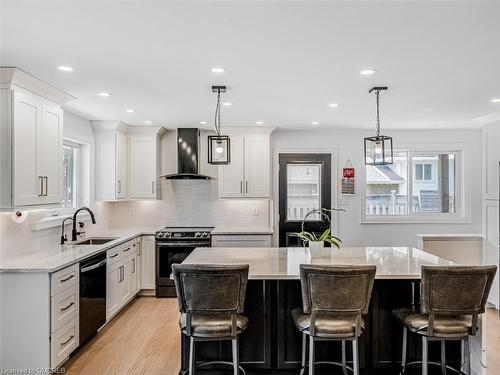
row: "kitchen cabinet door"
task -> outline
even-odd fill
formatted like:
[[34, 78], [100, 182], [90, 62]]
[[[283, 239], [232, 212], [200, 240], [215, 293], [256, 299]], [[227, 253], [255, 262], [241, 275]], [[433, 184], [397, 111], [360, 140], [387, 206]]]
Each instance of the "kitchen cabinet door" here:
[[116, 137], [116, 198], [118, 199], [127, 197], [127, 135], [117, 130]]
[[223, 198], [236, 197], [240, 197], [244, 196], [245, 183], [244, 182], [244, 138], [241, 136], [230, 136], [230, 165], [223, 165], [219, 166], [219, 177], [218, 181], [219, 197]]
[[245, 135], [244, 160], [245, 181], [244, 192], [246, 197], [259, 198], [270, 196], [270, 151], [269, 136], [265, 135]]
[[12, 118], [13, 124], [12, 129], [13, 147], [12, 164], [13, 182], [12, 186], [13, 206], [25, 206], [43, 204], [42, 200], [43, 178], [40, 172], [41, 152], [40, 144], [42, 127], [42, 101], [40, 97], [31, 93], [19, 90], [13, 90]]
[[157, 144], [156, 135], [130, 135], [130, 146], [129, 150], [130, 160], [130, 173], [129, 178], [130, 198], [155, 198], [157, 188], [156, 184], [157, 162]]
[[41, 149], [41, 173], [44, 185], [44, 195], [42, 198], [44, 204], [56, 204], [61, 202], [62, 194], [62, 151], [63, 129], [63, 111], [59, 106], [44, 99], [42, 104]]
[[155, 241], [154, 236], [142, 236], [141, 251], [141, 289], [150, 290], [155, 290]]
[[121, 299], [120, 306], [124, 306], [131, 298], [133, 294], [132, 276], [136, 276], [132, 274], [132, 257], [127, 257], [122, 264], [122, 280]]
[[108, 320], [119, 310], [121, 306], [122, 286], [122, 262], [118, 262], [108, 267], [107, 276], [107, 283], [106, 306], [106, 319]]

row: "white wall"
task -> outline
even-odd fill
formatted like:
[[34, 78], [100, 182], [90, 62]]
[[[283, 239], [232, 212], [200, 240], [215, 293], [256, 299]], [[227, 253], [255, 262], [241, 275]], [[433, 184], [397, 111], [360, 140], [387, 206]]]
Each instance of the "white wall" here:
[[[420, 131], [391, 131], [387, 133], [393, 137], [395, 148], [407, 146], [430, 146], [438, 144], [442, 144], [453, 150], [459, 144], [465, 145], [464, 153], [470, 174], [471, 186], [470, 197], [466, 197], [466, 201], [471, 201], [471, 223], [463, 224], [361, 224], [361, 190], [363, 182], [359, 177], [364, 166], [363, 153], [363, 138], [372, 135], [369, 131], [347, 130], [338, 131], [318, 130], [291, 131], [279, 130], [271, 134], [271, 143], [274, 155], [276, 150], [298, 151], [302, 149], [310, 151], [325, 152], [337, 148], [338, 160], [333, 162], [336, 170], [339, 172], [349, 158], [357, 171], [356, 190], [356, 197], [350, 197], [340, 196], [337, 191], [338, 202], [337, 207], [346, 209], [346, 213], [340, 213], [338, 217], [338, 232], [345, 246], [416, 246], [416, 233], [481, 233], [482, 229], [481, 223], [482, 211], [481, 202], [482, 180], [481, 172], [482, 160], [481, 150], [482, 146], [481, 131], [434, 131], [430, 130]], [[272, 172], [275, 186], [277, 182], [276, 172]], [[331, 181], [338, 185], [340, 177], [337, 173], [337, 181]], [[332, 196], [332, 205], [336, 204]]]

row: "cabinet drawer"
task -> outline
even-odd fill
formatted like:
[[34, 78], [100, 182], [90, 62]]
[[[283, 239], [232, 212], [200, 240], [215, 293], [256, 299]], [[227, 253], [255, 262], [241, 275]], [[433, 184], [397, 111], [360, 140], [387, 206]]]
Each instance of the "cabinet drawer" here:
[[79, 283], [79, 264], [78, 263], [51, 274], [51, 296], [54, 296], [69, 287]]
[[60, 365], [79, 345], [79, 320], [77, 316], [69, 322], [51, 335], [51, 367], [54, 368]]
[[51, 298], [51, 332], [53, 333], [79, 315], [79, 284], [76, 284]]
[[119, 261], [122, 257], [121, 245], [120, 245], [108, 250], [107, 251], [107, 263], [108, 267], [113, 264]]
[[125, 243], [121, 245], [121, 249], [123, 256], [123, 258], [129, 256], [135, 252], [135, 246], [134, 248], [135, 240], [133, 240], [131, 241], [125, 242]]

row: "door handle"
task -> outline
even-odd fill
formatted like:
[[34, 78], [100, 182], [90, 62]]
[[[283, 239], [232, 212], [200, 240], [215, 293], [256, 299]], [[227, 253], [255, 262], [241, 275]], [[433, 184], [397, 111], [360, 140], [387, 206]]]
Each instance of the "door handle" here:
[[44, 176], [43, 179], [45, 182], [45, 192], [44, 196], [47, 196], [48, 194], [48, 177], [46, 176]]
[[38, 194], [39, 197], [43, 196], [43, 178], [42, 176], [38, 176], [38, 177], [40, 180], [40, 194]]

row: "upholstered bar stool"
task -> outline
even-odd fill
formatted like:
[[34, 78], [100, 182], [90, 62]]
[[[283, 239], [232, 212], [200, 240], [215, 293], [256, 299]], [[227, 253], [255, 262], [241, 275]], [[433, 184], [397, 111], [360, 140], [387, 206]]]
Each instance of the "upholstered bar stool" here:
[[[300, 374], [303, 375], [306, 367], [306, 356], [307, 336], [309, 336], [309, 374], [313, 375], [315, 364], [322, 364], [341, 365], [345, 375], [349, 368], [355, 375], [359, 375], [358, 340], [364, 329], [365, 325], [362, 315], [367, 314], [372, 292], [376, 270], [376, 266], [336, 266], [300, 265], [300, 275], [302, 291], [303, 308], [293, 309], [292, 314], [296, 326], [303, 334], [301, 369]], [[315, 341], [342, 341], [342, 363], [327, 361], [321, 361], [315, 362]], [[346, 341], [352, 341], [353, 357], [353, 368], [346, 366]]]
[[[405, 372], [407, 366], [422, 363], [422, 375], [428, 375], [428, 364], [441, 366], [442, 373], [446, 374], [448, 370], [461, 374], [471, 375], [470, 348], [470, 337], [476, 334], [478, 327], [478, 315], [484, 313], [487, 300], [496, 271], [497, 266], [423, 266], [421, 282], [421, 311], [419, 312], [414, 309], [395, 309], [394, 314], [403, 325], [402, 369], [401, 374]], [[462, 345], [462, 360], [464, 372], [446, 365], [445, 343], [452, 340], [460, 340]], [[422, 336], [422, 361], [407, 363], [406, 359], [408, 330]], [[428, 341], [441, 341], [441, 362], [429, 362], [428, 357]]]
[[[247, 265], [210, 265], [174, 264], [172, 268], [181, 315], [180, 322], [181, 332], [190, 338], [189, 363], [189, 375], [194, 375], [197, 367], [218, 364], [233, 365], [234, 375], [238, 375], [240, 370], [245, 373], [239, 364], [238, 351], [238, 337], [248, 326], [248, 320], [243, 314], [249, 266]], [[221, 361], [211, 361], [197, 364], [195, 346], [197, 341], [232, 340], [232, 356], [233, 362]]]

